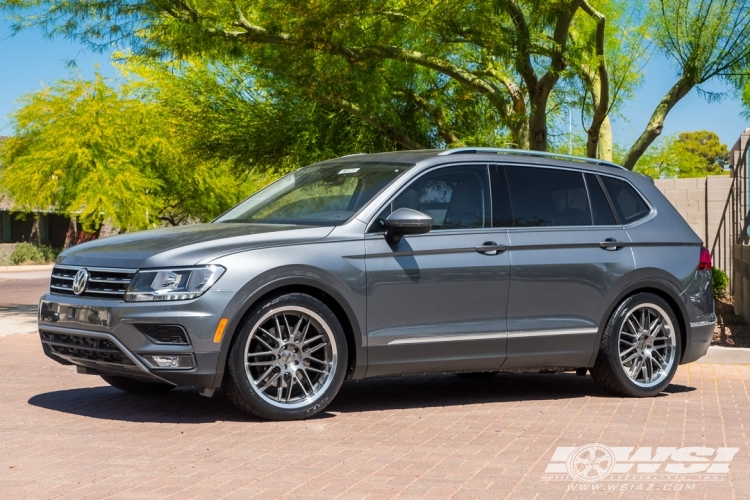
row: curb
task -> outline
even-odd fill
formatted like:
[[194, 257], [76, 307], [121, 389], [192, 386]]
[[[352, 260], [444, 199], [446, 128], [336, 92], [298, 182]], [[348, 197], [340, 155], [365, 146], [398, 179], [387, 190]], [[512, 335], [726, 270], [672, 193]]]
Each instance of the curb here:
[[0, 266], [0, 273], [28, 272], [39, 271], [51, 271], [55, 264], [46, 264], [44, 265], [29, 265], [7, 266]]
[[710, 346], [706, 355], [696, 361], [696, 363], [705, 364], [743, 365], [750, 364], [750, 348]]

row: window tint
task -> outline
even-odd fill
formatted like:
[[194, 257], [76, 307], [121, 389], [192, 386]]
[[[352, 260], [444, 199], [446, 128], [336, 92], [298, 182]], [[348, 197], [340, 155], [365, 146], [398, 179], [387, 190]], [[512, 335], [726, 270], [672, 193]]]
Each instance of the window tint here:
[[433, 230], [476, 228], [490, 227], [490, 202], [487, 166], [474, 166], [446, 167], [418, 178], [388, 206], [379, 215], [374, 230], [383, 230], [385, 226], [385, 218], [398, 208], [412, 208], [433, 217]]
[[594, 225], [616, 225], [616, 220], [611, 209], [610, 205], [596, 175], [590, 174], [584, 174], [590, 198], [593, 215]]
[[610, 177], [602, 176], [601, 178], [608, 192], [621, 223], [628, 224], [636, 221], [646, 216], [650, 212], [649, 208], [641, 197], [630, 184], [624, 181]]
[[513, 167], [505, 166], [512, 207], [514, 226], [520, 227], [531, 226], [574, 226], [591, 225], [592, 221], [588, 198], [582, 173], [562, 170], [531, 167]]
[[492, 203], [493, 227], [509, 227], [513, 226], [512, 214], [509, 193], [507, 185], [507, 181], [503, 167], [495, 165], [491, 167], [491, 175]]

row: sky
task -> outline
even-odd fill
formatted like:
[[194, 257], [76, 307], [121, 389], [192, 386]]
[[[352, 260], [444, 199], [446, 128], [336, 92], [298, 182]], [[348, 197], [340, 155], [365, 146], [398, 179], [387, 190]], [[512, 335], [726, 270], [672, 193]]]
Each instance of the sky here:
[[[71, 76], [71, 70], [66, 67], [66, 61], [75, 61], [79, 73], [85, 78], [92, 78], [96, 64], [104, 76], [115, 76], [116, 72], [111, 66], [108, 55], [92, 53], [75, 42], [60, 39], [48, 40], [38, 31], [25, 31], [11, 38], [9, 22], [0, 17], [0, 136], [13, 134], [6, 115], [18, 107], [17, 99], [27, 93], [40, 89], [44, 83]], [[717, 103], [707, 103], [695, 89], [678, 103], [668, 116], [665, 123], [664, 134], [674, 134], [686, 131], [713, 130], [730, 149], [743, 130], [750, 125], [750, 121], [741, 117], [742, 103], [732, 95]], [[645, 78], [636, 98], [628, 102], [621, 113], [628, 119], [613, 117], [614, 142], [626, 147], [630, 146], [645, 126], [656, 105], [676, 79], [674, 69], [665, 58], [655, 57], [645, 66]], [[719, 92], [729, 90], [719, 82], [706, 87], [708, 91]], [[574, 120], [574, 133], [577, 128]]]

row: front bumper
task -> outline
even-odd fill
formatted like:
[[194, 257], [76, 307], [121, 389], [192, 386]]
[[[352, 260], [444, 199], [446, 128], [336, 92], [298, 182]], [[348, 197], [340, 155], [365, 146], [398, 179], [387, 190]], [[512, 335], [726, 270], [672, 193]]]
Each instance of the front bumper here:
[[[212, 388], [220, 385], [217, 375], [220, 345], [213, 342], [214, 332], [234, 292], [210, 291], [203, 296], [192, 301], [160, 303], [129, 303], [119, 300], [88, 298], [54, 294], [46, 294], [41, 298], [38, 319], [40, 339], [46, 355], [60, 363], [76, 365], [81, 373], [121, 375], [169, 383], [174, 385]], [[155, 342], [135, 326], [144, 324], [155, 325], [177, 325], [185, 329], [189, 343], [167, 344]], [[156, 368], [150, 365], [144, 355], [189, 355], [194, 365], [190, 368]]]

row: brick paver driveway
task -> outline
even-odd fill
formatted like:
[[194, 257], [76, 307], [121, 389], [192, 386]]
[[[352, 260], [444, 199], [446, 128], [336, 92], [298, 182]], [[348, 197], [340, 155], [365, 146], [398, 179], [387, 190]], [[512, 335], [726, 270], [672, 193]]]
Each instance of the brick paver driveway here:
[[[0, 498], [180, 498], [388, 498], [394, 496], [418, 498], [749, 498], [750, 492], [748, 421], [750, 373], [748, 367], [701, 365], [681, 367], [667, 395], [641, 400], [607, 397], [589, 378], [572, 375], [501, 375], [489, 380], [473, 380], [447, 375], [381, 379], [348, 384], [322, 417], [300, 422], [260, 422], [243, 416], [219, 393], [212, 399], [201, 398], [194, 390], [180, 389], [161, 397], [133, 397], [104, 385], [98, 377], [75, 374], [72, 368], [58, 365], [43, 357], [36, 335], [0, 337]], [[629, 467], [623, 460], [633, 461], [629, 476], [612, 472], [597, 482], [573, 481], [544, 470], [566, 470], [564, 447], [574, 447], [599, 442], [617, 453], [616, 460], [598, 457], [599, 468]], [[665, 476], [634, 475], [637, 466], [664, 474], [666, 466], [703, 469], [717, 465], [716, 448], [739, 447], [728, 474], [672, 474]], [[667, 448], [702, 447], [687, 451], [680, 464]], [[570, 455], [586, 461], [596, 452]]]

